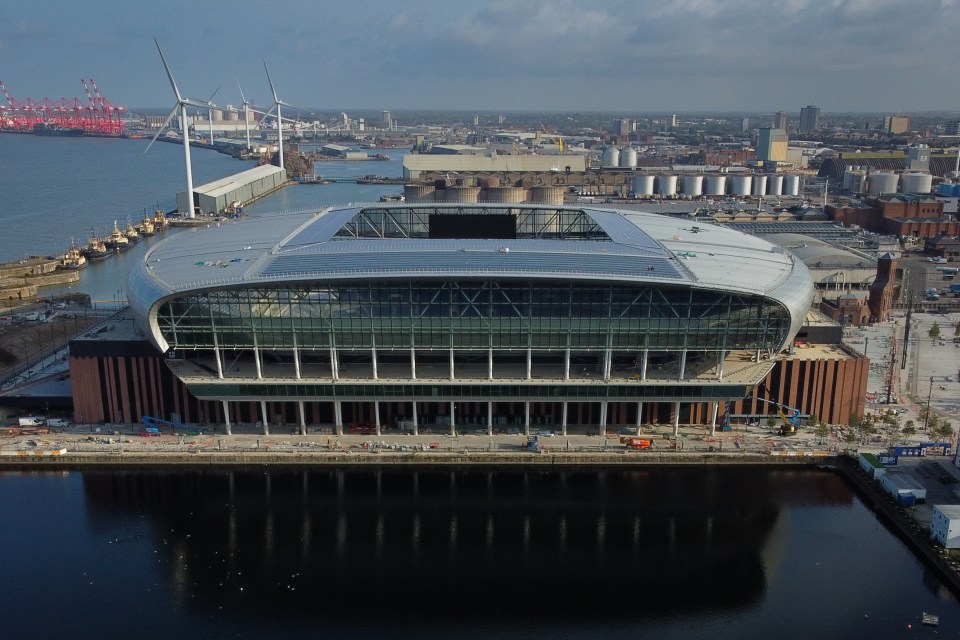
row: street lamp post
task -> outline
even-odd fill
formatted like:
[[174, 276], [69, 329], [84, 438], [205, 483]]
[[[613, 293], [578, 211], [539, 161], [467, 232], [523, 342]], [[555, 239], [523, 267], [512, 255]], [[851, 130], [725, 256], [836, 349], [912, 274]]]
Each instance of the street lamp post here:
[[923, 430], [926, 431], [927, 426], [930, 413], [932, 409], [931, 405], [932, 395], [932, 390], [934, 378], [933, 376], [930, 376], [930, 384], [928, 394], [928, 400], [926, 410], [924, 417]]

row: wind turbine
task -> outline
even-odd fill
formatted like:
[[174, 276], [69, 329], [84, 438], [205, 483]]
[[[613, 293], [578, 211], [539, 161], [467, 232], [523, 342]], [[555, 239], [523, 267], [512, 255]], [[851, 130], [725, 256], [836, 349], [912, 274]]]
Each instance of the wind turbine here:
[[212, 109], [215, 105], [212, 101], [216, 94], [222, 86], [222, 84], [220, 84], [211, 95], [207, 102], [208, 106], [208, 118], [210, 137], [210, 144], [212, 148], [214, 144], [214, 135], [212, 115]]
[[[274, 100], [274, 106], [276, 109], [276, 123], [278, 135], [279, 159], [279, 164], [282, 169], [285, 169], [283, 154], [282, 123], [281, 106], [292, 106], [280, 100], [274, 87], [265, 60], [264, 66], [270, 87]], [[274, 109], [272, 107], [267, 114]]]
[[252, 103], [246, 100], [239, 83], [237, 79], [237, 85], [240, 92], [244, 110], [244, 120], [246, 139], [246, 144], [248, 152], [251, 148], [249, 122], [249, 114], [250, 112], [249, 107]]
[[158, 51], [177, 101], [172, 109], [144, 152], [146, 153], [159, 136], [170, 123], [179, 110], [180, 114], [181, 132], [184, 151], [187, 183], [188, 218], [194, 218], [192, 169], [189, 145], [189, 128], [187, 122], [187, 105], [207, 109], [210, 104], [183, 97], [180, 93], [176, 83], [167, 63], [157, 40], [154, 38]]

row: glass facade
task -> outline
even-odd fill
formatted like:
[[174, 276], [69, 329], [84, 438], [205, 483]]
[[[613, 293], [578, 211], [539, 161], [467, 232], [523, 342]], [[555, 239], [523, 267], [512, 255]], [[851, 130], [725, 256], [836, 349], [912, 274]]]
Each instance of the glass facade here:
[[166, 342], [175, 350], [246, 349], [298, 349], [302, 350], [401, 349], [466, 351], [529, 349], [544, 351], [590, 351], [623, 350], [726, 352], [741, 349], [775, 353], [783, 348], [791, 327], [790, 313], [781, 303], [758, 296], [676, 287], [575, 282], [568, 283], [473, 280], [440, 281], [280, 282], [264, 286], [195, 293], [168, 301], [158, 309], [157, 324]]

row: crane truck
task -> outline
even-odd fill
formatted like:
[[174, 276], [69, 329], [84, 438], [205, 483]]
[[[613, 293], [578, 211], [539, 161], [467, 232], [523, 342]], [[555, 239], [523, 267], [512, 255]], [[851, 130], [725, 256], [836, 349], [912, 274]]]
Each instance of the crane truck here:
[[[757, 398], [758, 401], [777, 407], [778, 413], [782, 423], [780, 430], [781, 435], [794, 435], [797, 431], [800, 425], [800, 410], [775, 401]], [[789, 417], [786, 412], [790, 413]]]

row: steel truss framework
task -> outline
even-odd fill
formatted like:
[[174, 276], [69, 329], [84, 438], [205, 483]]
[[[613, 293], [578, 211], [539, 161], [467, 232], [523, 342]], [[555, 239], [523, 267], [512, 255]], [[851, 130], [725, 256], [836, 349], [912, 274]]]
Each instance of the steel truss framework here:
[[429, 238], [430, 221], [432, 215], [512, 215], [516, 217], [517, 239], [558, 239], [610, 241], [610, 236], [583, 210], [542, 207], [521, 207], [464, 205], [437, 207], [427, 206], [382, 208], [370, 207], [362, 209], [354, 216], [334, 235], [334, 239], [381, 238]]
[[758, 296], [694, 289], [610, 284], [460, 280], [419, 282], [372, 282], [284, 283], [273, 286], [212, 291], [171, 300], [163, 305], [157, 314], [158, 327], [173, 350], [240, 349], [298, 349], [302, 350], [397, 349], [479, 351], [490, 349], [507, 350], [577, 351], [634, 350], [727, 352], [738, 348], [773, 355], [783, 348], [790, 326], [790, 312], [777, 302]]

